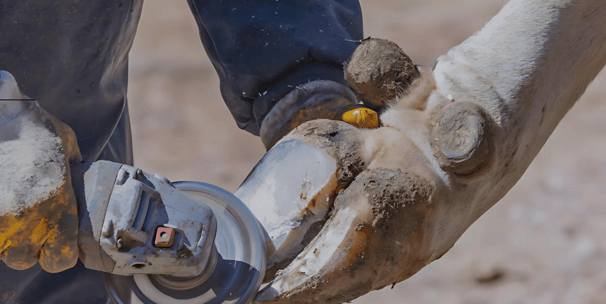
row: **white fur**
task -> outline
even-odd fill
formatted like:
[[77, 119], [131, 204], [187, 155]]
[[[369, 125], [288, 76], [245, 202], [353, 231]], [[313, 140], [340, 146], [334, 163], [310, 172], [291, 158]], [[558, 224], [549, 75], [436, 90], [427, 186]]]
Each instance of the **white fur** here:
[[497, 151], [496, 164], [488, 174], [474, 202], [475, 214], [473, 221], [500, 199], [518, 180], [540, 150], [559, 122], [579, 98], [606, 63], [606, 3], [602, 0], [546, 0], [540, 1], [512, 0], [480, 31], [439, 58], [434, 72], [438, 90], [444, 96], [452, 95], [454, 99], [472, 101], [482, 106], [496, 123], [498, 132], [495, 142]]

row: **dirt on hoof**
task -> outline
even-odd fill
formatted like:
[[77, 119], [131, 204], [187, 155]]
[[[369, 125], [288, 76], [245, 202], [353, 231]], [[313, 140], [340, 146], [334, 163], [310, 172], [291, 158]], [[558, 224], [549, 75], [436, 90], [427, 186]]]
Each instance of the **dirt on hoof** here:
[[[426, 217], [429, 211], [424, 209], [419, 213], [419, 217], [415, 218], [416, 213], [407, 211], [407, 205], [412, 205], [416, 203], [418, 208], [423, 204], [427, 204], [428, 199], [434, 191], [427, 181], [418, 175], [399, 170], [372, 169], [366, 174], [360, 176], [365, 178], [364, 187], [364, 192], [369, 193], [369, 202], [375, 217], [372, 225], [376, 228], [380, 228], [388, 223], [396, 226], [400, 229], [410, 231], [414, 230], [421, 225], [422, 219]], [[399, 220], [404, 218], [408, 219], [404, 223]], [[386, 232], [389, 232], [393, 227], [390, 226]]]
[[[373, 168], [360, 173], [350, 185], [336, 199], [333, 214], [317, 237], [283, 273], [279, 273], [274, 283], [277, 287], [287, 289], [271, 304], [284, 303], [321, 303], [330, 304], [345, 303], [371, 291], [395, 284], [410, 277], [431, 261], [432, 254], [426, 250], [431, 238], [427, 225], [431, 225], [436, 208], [429, 201], [435, 189], [427, 180], [413, 173], [381, 168]], [[319, 270], [311, 270], [308, 265], [313, 265]], [[355, 214], [355, 219], [351, 220], [351, 214]], [[318, 269], [318, 262], [323, 266]]]
[[360, 130], [344, 122], [332, 120], [319, 119], [305, 123], [294, 130], [289, 136], [296, 138], [317, 147], [324, 148], [337, 162], [337, 175], [338, 189], [342, 189], [348, 185], [355, 177], [365, 169], [367, 164], [364, 161], [360, 150], [362, 145], [360, 137]]
[[359, 45], [351, 56], [345, 68], [346, 79], [349, 85], [359, 96], [365, 104], [374, 109], [380, 109], [387, 105], [390, 100], [394, 99], [406, 91], [410, 83], [418, 76], [419, 72], [407, 54], [395, 43], [388, 40], [371, 38], [364, 41]]

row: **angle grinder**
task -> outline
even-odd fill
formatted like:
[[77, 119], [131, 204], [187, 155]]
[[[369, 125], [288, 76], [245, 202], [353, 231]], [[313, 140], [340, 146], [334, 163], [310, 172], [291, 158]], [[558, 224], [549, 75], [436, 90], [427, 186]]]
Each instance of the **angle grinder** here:
[[72, 179], [78, 202], [80, 259], [87, 268], [105, 272], [105, 280], [109, 293], [117, 303], [173, 303], [192, 304], [215, 303], [250, 303], [260, 287], [265, 271], [267, 257], [274, 248], [263, 228], [250, 211], [237, 197], [218, 187], [200, 182], [171, 182], [162, 175], [146, 173], [135, 167], [107, 161], [72, 165]]

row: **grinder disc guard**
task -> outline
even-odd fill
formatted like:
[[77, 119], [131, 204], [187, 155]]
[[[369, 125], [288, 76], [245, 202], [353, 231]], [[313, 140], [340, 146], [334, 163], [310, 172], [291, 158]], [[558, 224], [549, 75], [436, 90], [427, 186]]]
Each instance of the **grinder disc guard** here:
[[217, 221], [217, 230], [214, 244], [215, 248], [209, 270], [194, 278], [185, 278], [157, 275], [138, 274], [131, 277], [105, 274], [105, 279], [108, 290], [116, 302], [127, 304], [143, 303], [147, 304], [156, 303], [196, 304], [215, 303], [250, 303], [260, 287], [264, 275], [266, 264], [266, 242], [263, 229], [250, 211], [240, 200], [230, 193], [218, 187], [204, 183], [196, 182], [173, 182], [173, 186], [211, 209]]

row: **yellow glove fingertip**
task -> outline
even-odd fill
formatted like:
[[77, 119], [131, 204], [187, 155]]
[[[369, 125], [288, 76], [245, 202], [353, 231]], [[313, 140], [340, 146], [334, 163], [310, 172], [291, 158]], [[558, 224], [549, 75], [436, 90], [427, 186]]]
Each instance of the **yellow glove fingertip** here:
[[380, 123], [377, 112], [367, 108], [357, 108], [348, 111], [343, 114], [341, 119], [346, 122], [356, 127], [361, 128], [369, 128], [367, 129], [378, 128], [380, 125]]

